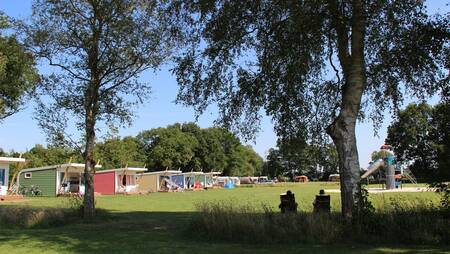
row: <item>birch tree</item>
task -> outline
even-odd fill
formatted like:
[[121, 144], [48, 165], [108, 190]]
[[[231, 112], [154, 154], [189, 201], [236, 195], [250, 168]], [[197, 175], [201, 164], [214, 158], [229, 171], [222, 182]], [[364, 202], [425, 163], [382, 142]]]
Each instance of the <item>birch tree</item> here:
[[174, 70], [180, 86], [178, 101], [194, 107], [200, 115], [210, 104], [217, 104], [220, 116], [218, 122], [229, 128], [234, 128], [244, 134], [255, 134], [262, 112], [270, 116], [280, 137], [304, 135], [310, 140], [331, 137], [338, 151], [341, 182], [342, 214], [348, 221], [353, 217], [359, 193], [360, 167], [356, 142], [355, 127], [358, 119], [370, 119], [379, 124], [387, 110], [396, 108], [402, 101], [404, 94], [422, 98], [448, 90], [449, 46], [449, 15], [429, 16], [423, 0], [375, 0], [329, 0], [325, 1], [293, 0], [282, 1], [262, 0], [257, 1], [205, 0], [191, 1], [175, 1], [174, 5], [178, 12], [183, 12], [178, 21], [190, 39], [189, 44], [181, 55]]
[[[93, 178], [96, 163], [94, 149], [99, 123], [127, 125], [131, 123], [133, 115], [133, 107], [143, 102], [150, 92], [150, 85], [137, 77], [144, 71], [150, 69], [157, 69], [168, 58], [175, 38], [168, 27], [163, 11], [164, 3], [157, 1], [114, 0], [33, 0], [31, 21], [23, 27], [28, 37], [27, 43], [41, 59], [46, 60], [54, 72], [44, 77], [40, 91], [42, 100], [38, 108], [36, 118], [52, 140], [68, 139], [82, 145], [81, 149], [85, 161], [84, 182], [85, 186], [84, 203], [84, 218], [91, 219], [95, 214]], [[71, 123], [75, 123], [82, 137], [68, 135], [66, 129]]]

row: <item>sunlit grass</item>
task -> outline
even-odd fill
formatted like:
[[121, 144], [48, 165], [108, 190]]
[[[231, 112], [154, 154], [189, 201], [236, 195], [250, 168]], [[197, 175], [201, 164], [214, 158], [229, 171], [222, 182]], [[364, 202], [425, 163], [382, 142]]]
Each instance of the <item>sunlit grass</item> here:
[[[97, 207], [111, 211], [113, 218], [107, 221], [90, 224], [77, 223], [53, 228], [41, 229], [10, 229], [0, 228], [0, 253], [156, 253], [303, 253], [443, 253], [448, 250], [443, 247], [411, 246], [351, 246], [335, 243], [331, 246], [301, 244], [285, 245], [271, 245], [265, 246], [201, 240], [192, 237], [192, 232], [186, 231], [196, 211], [196, 203], [210, 201], [230, 200], [236, 204], [249, 204], [260, 208], [262, 203], [277, 209], [279, 202], [279, 194], [290, 190], [294, 192], [300, 209], [306, 211], [311, 211], [314, 197], [322, 189], [338, 189], [339, 185], [335, 183], [289, 183], [270, 187], [247, 187], [231, 189], [211, 189], [204, 191], [195, 191], [176, 193], [154, 193], [146, 195], [114, 196], [97, 196], [96, 201]], [[401, 197], [400, 200], [411, 203], [430, 202], [438, 202], [440, 196], [431, 192], [424, 193], [390, 193], [370, 195], [371, 199], [376, 207], [386, 206], [392, 197]], [[28, 198], [20, 202], [0, 203], [0, 206], [57, 207], [67, 207], [67, 198], [39, 198]], [[340, 211], [340, 195], [332, 192], [331, 197], [333, 211]]]
[[[274, 207], [278, 207], [280, 201], [278, 195], [289, 190], [295, 193], [295, 196], [300, 209], [306, 211], [312, 211], [312, 203], [316, 195], [320, 189], [339, 189], [339, 184], [336, 183], [318, 182], [313, 183], [290, 183], [278, 184], [274, 186], [264, 186], [244, 187], [232, 189], [209, 189], [205, 191], [193, 191], [166, 193], [154, 193], [142, 195], [132, 195], [100, 196], [96, 197], [97, 207], [100, 208], [118, 212], [140, 211], [151, 212], [191, 212], [195, 211], [195, 204], [206, 201], [231, 200], [237, 204], [246, 204], [250, 203], [260, 206], [261, 203]], [[435, 203], [439, 202], [439, 195], [432, 192], [423, 192], [419, 193], [383, 193], [371, 194], [370, 197], [375, 207], [381, 208], [392, 197], [399, 197], [408, 202], [430, 202]], [[65, 198], [54, 198], [38, 197], [36, 198], [28, 198], [22, 202], [8, 203], [13, 205], [22, 204], [38, 207], [60, 207], [65, 205]], [[340, 193], [331, 193], [332, 211], [340, 211]], [[371, 185], [371, 187], [380, 185]]]

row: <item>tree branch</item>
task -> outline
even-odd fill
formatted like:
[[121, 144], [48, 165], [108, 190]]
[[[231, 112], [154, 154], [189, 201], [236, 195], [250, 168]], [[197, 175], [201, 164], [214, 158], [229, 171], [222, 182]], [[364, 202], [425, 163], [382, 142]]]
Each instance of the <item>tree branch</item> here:
[[337, 41], [338, 57], [340, 61], [345, 77], [348, 72], [350, 63], [349, 44], [349, 39], [348, 30], [344, 20], [345, 17], [343, 11], [339, 9], [339, 4], [337, 0], [331, 0], [330, 3], [330, 8], [331, 24], [332, 28], [336, 31], [337, 37]]
[[58, 63], [54, 63], [51, 58], [52, 57], [46, 56], [42, 56], [45, 58], [49, 61], [49, 65], [52, 66], [58, 67], [66, 71], [71, 74], [71, 75], [77, 79], [82, 80], [88, 82], [89, 82], [89, 79], [85, 78], [74, 72], [68, 67]]

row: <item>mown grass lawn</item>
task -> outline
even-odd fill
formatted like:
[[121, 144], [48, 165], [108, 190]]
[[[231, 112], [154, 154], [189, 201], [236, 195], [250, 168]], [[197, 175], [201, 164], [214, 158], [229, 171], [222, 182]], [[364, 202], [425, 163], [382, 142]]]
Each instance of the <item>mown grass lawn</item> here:
[[[310, 245], [257, 245], [222, 242], [210, 242], [197, 237], [187, 230], [191, 218], [196, 215], [195, 203], [216, 200], [230, 200], [238, 204], [249, 203], [258, 206], [263, 203], [276, 209], [279, 202], [279, 194], [289, 189], [295, 193], [300, 209], [311, 211], [314, 195], [321, 189], [336, 189], [339, 185], [331, 183], [301, 183], [272, 187], [237, 188], [232, 190], [220, 189], [214, 189], [203, 191], [176, 193], [157, 193], [146, 195], [120, 196], [103, 196], [97, 197], [97, 207], [110, 211], [112, 214], [109, 218], [90, 224], [77, 223], [58, 227], [41, 229], [10, 229], [0, 228], [0, 253], [159, 253], [310, 253], [450, 253], [450, 248], [435, 246], [415, 246], [413, 242], [410, 246], [382, 246], [350, 245], [338, 243], [332, 246]], [[404, 193], [372, 194], [371, 199], [376, 207], [382, 207], [396, 200], [413, 204], [433, 202], [438, 202], [439, 198], [435, 193]], [[20, 202], [4, 203], [0, 205], [23, 205], [37, 207], [66, 207], [68, 200], [64, 198], [30, 198]], [[339, 210], [339, 194], [332, 194], [332, 210]]]

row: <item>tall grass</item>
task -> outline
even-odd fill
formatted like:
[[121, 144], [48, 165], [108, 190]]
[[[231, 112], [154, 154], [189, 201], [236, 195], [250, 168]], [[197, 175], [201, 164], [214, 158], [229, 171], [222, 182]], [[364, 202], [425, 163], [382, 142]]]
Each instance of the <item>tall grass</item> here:
[[231, 201], [223, 201], [205, 202], [197, 204], [198, 216], [194, 217], [191, 226], [191, 232], [200, 237], [208, 239], [232, 241], [248, 243], [317, 243], [324, 244], [348, 242], [353, 243], [436, 244], [450, 244], [450, 221], [443, 211], [433, 205], [425, 203], [413, 203], [390, 198], [380, 211], [378, 210], [354, 221], [353, 225], [348, 225], [343, 222], [339, 213], [323, 214], [315, 214], [301, 211], [295, 214], [282, 214], [273, 208], [266, 205], [236, 205]]
[[[73, 195], [65, 199], [65, 201], [61, 207], [49, 208], [40, 208], [25, 206], [0, 206], [0, 227], [17, 228], [43, 228], [61, 226], [82, 221], [83, 201], [83, 197], [78, 195]], [[96, 215], [97, 221], [108, 220], [108, 213], [104, 210], [100, 209], [96, 209], [97, 217]]]
[[194, 218], [191, 228], [199, 235], [204, 238], [256, 243], [279, 242], [290, 242], [294, 241], [309, 242], [329, 243], [333, 241], [337, 238], [341, 229], [340, 216], [337, 214], [312, 216], [312, 214], [302, 212], [295, 214], [282, 214], [275, 212], [273, 208], [263, 204], [260, 207], [252, 205], [236, 205], [231, 201], [215, 201], [211, 202], [200, 203], [196, 206], [200, 214]]
[[0, 227], [17, 228], [23, 228], [50, 227], [64, 225], [76, 221], [80, 220], [79, 214], [75, 211], [71, 209], [63, 208], [35, 208], [20, 206], [4, 206], [0, 208]]

